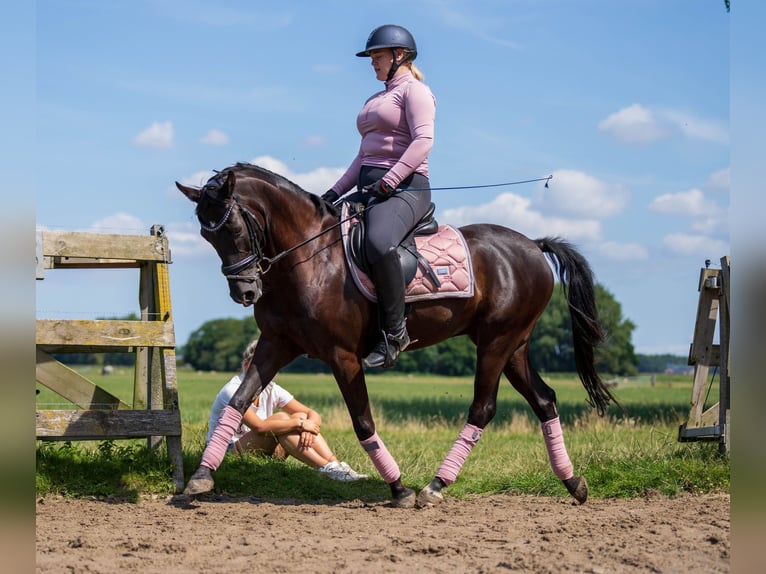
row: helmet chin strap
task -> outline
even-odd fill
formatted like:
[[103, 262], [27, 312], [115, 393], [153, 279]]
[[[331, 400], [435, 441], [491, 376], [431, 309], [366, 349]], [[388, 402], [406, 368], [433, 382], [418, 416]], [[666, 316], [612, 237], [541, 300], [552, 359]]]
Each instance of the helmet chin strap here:
[[405, 63], [411, 59], [411, 53], [406, 52], [401, 62], [397, 62], [397, 54], [396, 52], [397, 48], [392, 48], [392, 52], [393, 60], [392, 65], [388, 73], [386, 82], [392, 81], [391, 80], [401, 64]]

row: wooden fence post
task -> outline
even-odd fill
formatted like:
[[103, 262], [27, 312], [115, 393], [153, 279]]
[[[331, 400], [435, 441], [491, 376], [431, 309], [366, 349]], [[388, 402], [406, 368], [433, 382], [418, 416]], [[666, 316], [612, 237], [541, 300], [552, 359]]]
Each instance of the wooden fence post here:
[[[48, 269], [96, 269], [139, 268], [139, 294], [140, 320], [84, 320], [38, 319], [36, 323], [36, 381], [73, 404], [74, 409], [36, 410], [36, 438], [44, 440], [89, 440], [147, 438], [147, 447], [157, 447], [165, 437], [169, 457], [173, 467], [173, 480], [177, 492], [184, 490], [184, 477], [181, 444], [181, 422], [176, 381], [175, 342], [170, 295], [168, 266], [171, 262], [169, 244], [162, 227], [155, 225], [148, 236], [84, 233], [37, 230], [36, 278], [41, 281]], [[110, 353], [131, 352], [136, 355], [132, 403], [126, 403], [55, 359], [51, 354], [76, 353]]]
[[[719, 451], [725, 454], [729, 454], [730, 390], [729, 359], [730, 333], [730, 258], [726, 256], [721, 259], [721, 270], [706, 267], [701, 270], [698, 289], [700, 293], [694, 335], [689, 354], [689, 364], [695, 367], [689, 417], [679, 428], [678, 440], [682, 442], [695, 441], [719, 441]], [[717, 368], [719, 377], [719, 401], [705, 410], [705, 390], [711, 368]], [[716, 327], [718, 325], [719, 343], [713, 344]]]

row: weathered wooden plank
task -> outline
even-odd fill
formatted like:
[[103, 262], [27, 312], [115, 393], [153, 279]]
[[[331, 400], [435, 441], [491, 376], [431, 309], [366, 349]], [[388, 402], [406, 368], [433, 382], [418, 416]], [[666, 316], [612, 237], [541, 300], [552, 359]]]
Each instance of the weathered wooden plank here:
[[44, 257], [44, 269], [129, 269], [138, 268], [142, 263], [135, 260], [121, 259], [80, 258], [60, 257]]
[[719, 273], [716, 269], [702, 269], [699, 284], [700, 295], [698, 305], [694, 336], [689, 356], [689, 364], [702, 364], [710, 366], [715, 366], [710, 360], [716, 323], [718, 315], [719, 302], [718, 298], [719, 292], [718, 288], [708, 286], [708, 280], [714, 280], [720, 286]]
[[170, 252], [166, 237], [159, 235], [140, 235], [106, 234], [42, 230], [43, 256], [67, 258], [111, 259], [164, 262], [170, 262]]
[[52, 357], [38, 348], [36, 354], [36, 380], [69, 401], [84, 409], [90, 408], [95, 409], [127, 409], [131, 407], [104, 389], [96, 385], [75, 371], [57, 361]]
[[75, 320], [41, 319], [36, 321], [36, 341], [37, 345], [74, 346], [133, 347], [137, 346], [162, 347], [168, 348], [175, 347], [174, 327], [172, 321], [102, 320]]
[[181, 436], [181, 423], [180, 410], [38, 410], [36, 414], [36, 438], [63, 440], [97, 440], [107, 438], [119, 439], [142, 438], [154, 435], [169, 436]]

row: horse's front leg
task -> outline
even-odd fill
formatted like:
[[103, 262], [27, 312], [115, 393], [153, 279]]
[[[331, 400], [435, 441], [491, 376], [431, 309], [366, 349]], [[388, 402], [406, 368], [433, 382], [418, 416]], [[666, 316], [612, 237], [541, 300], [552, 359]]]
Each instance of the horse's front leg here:
[[[267, 342], [262, 346], [260, 340], [242, 382], [229, 403], [225, 408], [203, 453], [200, 465], [190, 478], [184, 490], [184, 494], [188, 496], [194, 496], [210, 492], [214, 486], [212, 474], [220, 465], [228, 449], [230, 442], [240, 425], [244, 414], [255, 398], [271, 380], [278, 370], [272, 366], [270, 360], [262, 358], [267, 356], [273, 359], [275, 355], [269, 354], [262, 349], [270, 346]], [[263, 362], [259, 362], [258, 346], [262, 348], [260, 355]]]
[[484, 429], [494, 416], [496, 411], [496, 404], [497, 382], [494, 386], [494, 391], [485, 396], [476, 396], [470, 408], [468, 419], [430, 483], [418, 493], [416, 504], [419, 508], [440, 504], [443, 500], [442, 490], [454, 482], [473, 448], [475, 447], [482, 435]]
[[415, 506], [415, 492], [402, 484], [399, 466], [376, 431], [370, 407], [369, 400], [364, 374], [359, 359], [356, 355], [349, 353], [345, 360], [340, 360], [332, 366], [334, 374], [350, 415], [355, 433], [362, 447], [368, 455], [379, 474], [391, 489], [392, 506], [399, 508], [411, 508]]

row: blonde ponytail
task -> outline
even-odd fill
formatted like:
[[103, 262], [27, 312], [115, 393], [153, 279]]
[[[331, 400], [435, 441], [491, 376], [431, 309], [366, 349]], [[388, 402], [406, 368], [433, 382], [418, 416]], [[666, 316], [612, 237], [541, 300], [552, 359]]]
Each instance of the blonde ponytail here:
[[415, 62], [410, 62], [409, 65], [411, 71], [414, 77], [418, 80], [422, 82], [424, 78], [424, 76], [420, 69], [413, 63]]

